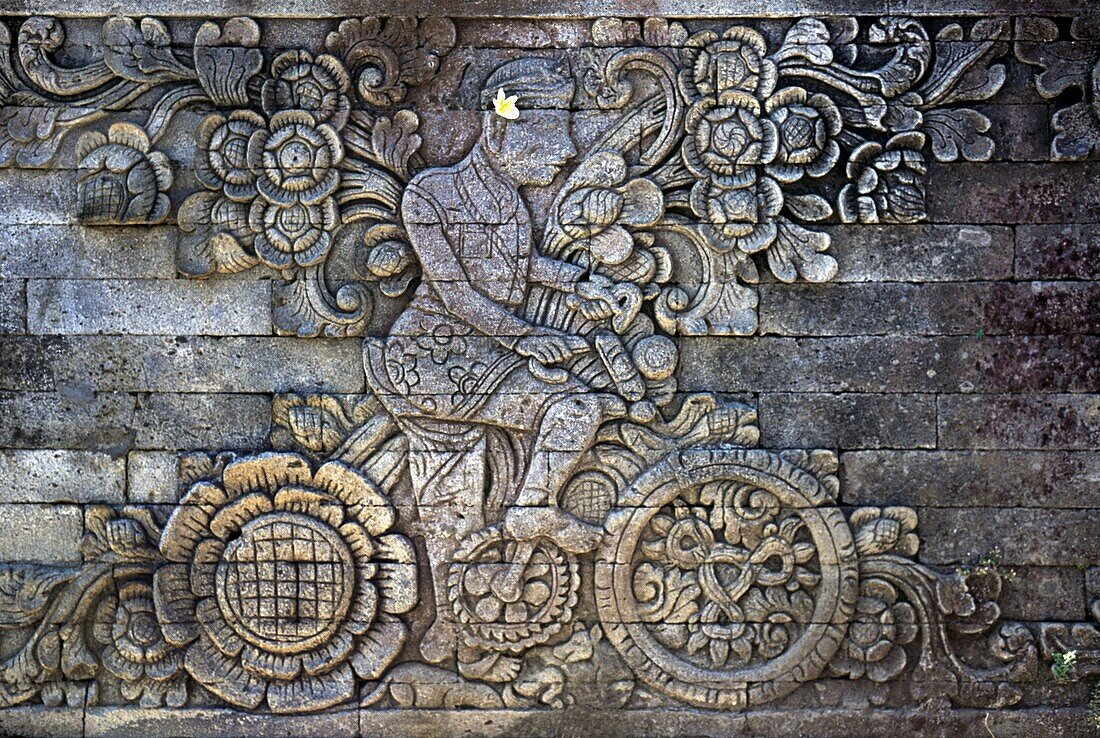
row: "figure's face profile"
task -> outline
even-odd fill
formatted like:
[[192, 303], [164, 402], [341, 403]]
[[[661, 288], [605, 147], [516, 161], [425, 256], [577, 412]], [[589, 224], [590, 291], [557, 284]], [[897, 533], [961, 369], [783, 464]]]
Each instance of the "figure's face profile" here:
[[549, 185], [564, 167], [577, 153], [571, 134], [570, 112], [561, 110], [534, 109], [522, 111], [518, 119], [509, 122], [495, 115], [490, 122], [490, 148], [494, 153], [498, 166], [520, 185], [543, 186]]

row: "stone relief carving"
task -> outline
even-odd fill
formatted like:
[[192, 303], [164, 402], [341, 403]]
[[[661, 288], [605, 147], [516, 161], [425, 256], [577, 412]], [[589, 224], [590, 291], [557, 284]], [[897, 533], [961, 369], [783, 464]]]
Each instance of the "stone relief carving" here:
[[[1033, 635], [1024, 625], [999, 622], [997, 573], [969, 577], [919, 564], [916, 512], [904, 507], [841, 509], [834, 452], [761, 450], [753, 407], [677, 389], [678, 335], [754, 333], [761, 266], [783, 281], [828, 281], [837, 271], [821, 221], [912, 222], [923, 218], [926, 161], [990, 158], [989, 120], [958, 103], [989, 98], [1003, 83], [1006, 21], [946, 26], [933, 37], [914, 19], [889, 17], [861, 25], [854, 19], [799, 20], [778, 35], [741, 24], [690, 34], [679, 22], [596, 20], [588, 69], [545, 58], [505, 62], [476, 85], [483, 120], [479, 137], [460, 162], [429, 167], [418, 152], [420, 119], [406, 100], [437, 73], [456, 36], [449, 20], [345, 20], [320, 48], [264, 55], [258, 24], [244, 17], [200, 26], [190, 60], [173, 47], [160, 21], [115, 18], [104, 23], [104, 58], [75, 69], [50, 59], [65, 40], [60, 21], [35, 17], [23, 23], [13, 59], [2, 57], [4, 164], [50, 166], [67, 134], [123, 110], [147, 92], [157, 98], [143, 126], [117, 122], [79, 138], [78, 209], [85, 223], [152, 223], [166, 218], [172, 173], [155, 147], [175, 114], [191, 105], [213, 106], [196, 128], [195, 173], [200, 185], [178, 208], [181, 272], [202, 278], [265, 265], [279, 273], [274, 322], [282, 333], [362, 335], [374, 299], [407, 299], [385, 336], [365, 338], [363, 355], [369, 393], [360, 397], [284, 395], [273, 404], [272, 452], [192, 455], [181, 462], [185, 492], [167, 516], [148, 505], [91, 512], [83, 566], [69, 570], [9, 563], [0, 567], [0, 627], [22, 629], [22, 647], [0, 665], [0, 705], [93, 698], [113, 679], [125, 700], [174, 706], [217, 700], [242, 709], [303, 713], [342, 704], [414, 707], [514, 707], [664, 704], [738, 710], [775, 701], [824, 674], [886, 682], [909, 670], [912, 697], [987, 708], [1014, 704], [1038, 660]], [[358, 279], [334, 288], [325, 271], [338, 233], [359, 226]], [[581, 152], [572, 134], [570, 109], [582, 97], [611, 115], [605, 129]], [[986, 663], [973, 666], [957, 654], [960, 641], [985, 638]], [[500, 88], [517, 97], [518, 119], [495, 116], [491, 99]], [[543, 214], [530, 212], [528, 191], [558, 183]]]
[[1055, 21], [1044, 18], [1028, 18], [1018, 20], [1015, 48], [1017, 58], [1042, 70], [1035, 75], [1035, 86], [1041, 97], [1055, 99], [1070, 90], [1080, 95], [1080, 100], [1055, 112], [1051, 122], [1055, 134], [1049, 148], [1053, 160], [1078, 160], [1100, 156], [1100, 25], [1095, 18], [1073, 18], [1069, 28], [1069, 38], [1062, 38]]

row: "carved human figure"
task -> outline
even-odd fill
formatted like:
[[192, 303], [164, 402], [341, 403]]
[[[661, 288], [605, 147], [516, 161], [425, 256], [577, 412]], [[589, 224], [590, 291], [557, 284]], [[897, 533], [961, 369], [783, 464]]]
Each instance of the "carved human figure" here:
[[[422, 282], [384, 341], [367, 339], [364, 359], [371, 386], [408, 436], [411, 475], [434, 582], [437, 618], [420, 644], [423, 657], [438, 664], [455, 655], [456, 639], [447, 604], [447, 570], [457, 546], [470, 534], [502, 520], [507, 536], [522, 542], [545, 537], [573, 554], [593, 550], [603, 532], [557, 507], [557, 495], [604, 420], [624, 413], [622, 400], [594, 391], [559, 365], [591, 349], [585, 339], [531, 323], [520, 317], [530, 284], [538, 284], [569, 294], [585, 281], [596, 293], [608, 288], [606, 281], [590, 277], [582, 268], [541, 254], [533, 247], [531, 217], [518, 188], [549, 185], [576, 152], [571, 136], [568, 107], [575, 89], [568, 67], [549, 59], [523, 59], [503, 65], [489, 77], [481, 94], [485, 112], [481, 136], [465, 158], [453, 166], [424, 171], [410, 181], [402, 202], [402, 220], [422, 268]], [[519, 118], [510, 121], [492, 111], [492, 97], [501, 88], [518, 97]], [[506, 589], [519, 581], [517, 572], [504, 572], [494, 585]]]

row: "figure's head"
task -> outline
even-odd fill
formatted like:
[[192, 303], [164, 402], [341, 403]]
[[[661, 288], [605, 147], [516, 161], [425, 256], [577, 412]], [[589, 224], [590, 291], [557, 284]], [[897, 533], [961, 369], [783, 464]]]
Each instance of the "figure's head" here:
[[[569, 108], [574, 92], [574, 81], [567, 65], [561, 61], [539, 58], [528, 58], [510, 62], [497, 69], [487, 80], [482, 91], [482, 109], [486, 110], [483, 127], [483, 147], [492, 158], [495, 166], [520, 184], [544, 186], [550, 184], [564, 166], [577, 152], [571, 137]], [[494, 112], [493, 98], [501, 88], [510, 96], [518, 96], [519, 118], [507, 120]]]

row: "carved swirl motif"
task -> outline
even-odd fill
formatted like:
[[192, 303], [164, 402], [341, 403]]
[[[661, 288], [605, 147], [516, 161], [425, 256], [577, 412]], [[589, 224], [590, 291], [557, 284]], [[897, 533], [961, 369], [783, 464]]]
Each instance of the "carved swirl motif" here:
[[597, 603], [611, 641], [642, 680], [657, 690], [695, 705], [738, 709], [775, 699], [820, 673], [840, 645], [855, 609], [858, 587], [857, 553], [841, 511], [826, 506], [835, 502], [833, 495], [812, 475], [770, 455], [748, 450], [701, 449], [680, 453], [646, 472], [627, 492], [619, 510], [610, 515], [607, 524], [614, 541], [599, 552], [596, 567]]

